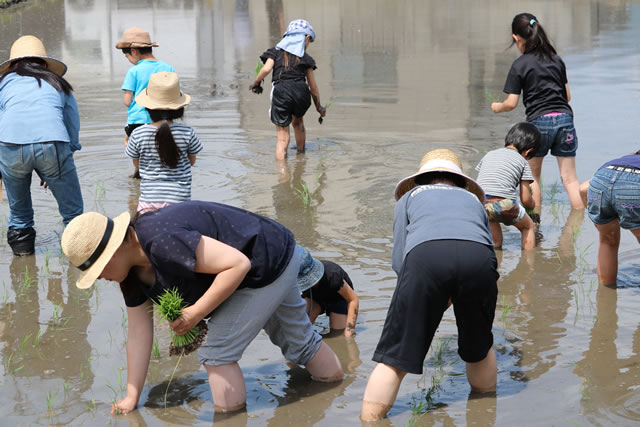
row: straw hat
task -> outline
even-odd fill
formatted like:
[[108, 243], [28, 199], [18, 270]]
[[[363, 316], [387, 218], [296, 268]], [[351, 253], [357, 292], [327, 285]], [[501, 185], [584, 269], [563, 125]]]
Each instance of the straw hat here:
[[47, 56], [47, 55], [44, 45], [41, 40], [34, 36], [30, 35], [26, 35], [17, 39], [13, 44], [10, 50], [10, 58], [0, 64], [0, 73], [1, 73], [7, 70], [13, 61], [25, 58], [39, 58], [44, 60], [47, 64], [49, 70], [61, 76], [65, 74], [67, 70], [67, 66], [60, 60]]
[[64, 230], [61, 241], [61, 246], [63, 251], [72, 264], [82, 270], [80, 276], [75, 285], [82, 290], [91, 287], [123, 241], [130, 221], [130, 215], [127, 211], [113, 219], [96, 212], [87, 212], [73, 219]]
[[297, 279], [299, 290], [302, 293], [312, 287], [321, 279], [324, 274], [324, 265], [316, 259], [312, 257], [308, 249], [304, 248], [304, 251], [301, 260], [299, 273]]
[[138, 27], [133, 27], [124, 31], [123, 34], [122, 40], [118, 42], [115, 46], [117, 49], [130, 48], [155, 47], [160, 47], [156, 42], [152, 42], [150, 36], [148, 32]]
[[477, 196], [480, 202], [484, 203], [485, 195], [480, 185], [463, 173], [461, 161], [456, 154], [449, 150], [445, 149], [437, 149], [427, 153], [422, 159], [418, 172], [403, 179], [396, 185], [395, 192], [395, 197], [397, 201], [407, 192], [416, 186], [415, 178], [422, 175], [433, 172], [445, 172], [454, 174], [463, 178], [466, 183], [465, 189]]
[[179, 80], [177, 74], [172, 72], [160, 72], [151, 75], [147, 88], [134, 99], [136, 103], [144, 107], [154, 110], [176, 110], [190, 103], [190, 96], [181, 92], [179, 85]]

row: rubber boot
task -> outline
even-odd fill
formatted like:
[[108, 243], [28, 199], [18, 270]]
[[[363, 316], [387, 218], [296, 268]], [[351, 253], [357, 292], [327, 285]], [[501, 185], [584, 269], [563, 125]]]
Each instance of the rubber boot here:
[[20, 256], [33, 255], [35, 251], [35, 242], [36, 232], [33, 227], [19, 229], [15, 228], [9, 228], [7, 232], [7, 239], [12, 251], [15, 256]]

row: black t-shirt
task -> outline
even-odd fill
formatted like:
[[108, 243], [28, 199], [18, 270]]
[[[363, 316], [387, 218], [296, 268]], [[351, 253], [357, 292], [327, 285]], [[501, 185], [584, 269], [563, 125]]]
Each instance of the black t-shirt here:
[[337, 264], [330, 261], [321, 261], [324, 267], [324, 273], [321, 279], [312, 288], [307, 290], [302, 294], [303, 298], [309, 298], [319, 303], [323, 304], [337, 302], [345, 299], [337, 292], [342, 288], [344, 280], [353, 290], [353, 285], [351, 280], [347, 273]]
[[504, 93], [520, 95], [523, 91], [523, 103], [525, 107], [527, 121], [531, 121], [540, 116], [554, 112], [573, 114], [572, 110], [568, 103], [566, 90], [567, 78], [565, 64], [559, 56], [554, 56], [551, 60], [526, 52], [513, 62], [504, 87]]
[[264, 64], [269, 58], [275, 61], [274, 67], [272, 73], [272, 82], [275, 84], [281, 80], [306, 81], [306, 74], [308, 67], [313, 70], [317, 69], [316, 64], [313, 58], [305, 52], [304, 56], [301, 58], [287, 52], [288, 58], [288, 67], [285, 67], [284, 58], [285, 50], [275, 49], [275, 47], [269, 49], [263, 53], [260, 58]]
[[256, 214], [237, 208], [212, 202], [188, 201], [169, 206], [140, 216], [134, 223], [135, 231], [142, 248], [153, 266], [156, 282], [153, 286], [147, 286], [140, 283], [133, 270], [121, 285], [126, 305], [130, 307], [138, 306], [149, 298], [154, 300], [167, 289], [177, 288], [187, 303], [194, 304], [209, 288], [216, 276], [194, 272], [195, 262], [195, 250], [203, 235], [210, 237], [237, 249], [247, 256], [251, 262], [251, 268], [238, 288], [258, 288], [266, 286], [279, 277], [286, 268], [293, 254], [296, 244], [292, 233], [279, 223]]

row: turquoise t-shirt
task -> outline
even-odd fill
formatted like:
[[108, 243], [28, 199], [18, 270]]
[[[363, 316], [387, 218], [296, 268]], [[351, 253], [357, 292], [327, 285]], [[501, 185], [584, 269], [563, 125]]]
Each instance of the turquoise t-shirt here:
[[135, 97], [141, 93], [147, 86], [151, 75], [155, 73], [166, 71], [167, 72], [174, 72], [173, 67], [166, 63], [158, 60], [141, 60], [128, 70], [123, 83], [121, 89], [134, 92], [134, 99], [128, 109], [128, 124], [142, 124], [151, 123], [151, 119], [145, 108], [138, 105], [135, 101]]

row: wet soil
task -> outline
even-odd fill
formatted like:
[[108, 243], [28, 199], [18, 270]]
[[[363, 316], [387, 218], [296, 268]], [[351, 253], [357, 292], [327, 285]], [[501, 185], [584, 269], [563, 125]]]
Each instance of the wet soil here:
[[[457, 152], [470, 175], [486, 151], [502, 146], [508, 126], [525, 118], [522, 106], [510, 113], [493, 115], [485, 93], [500, 94], [510, 65], [518, 54], [509, 46], [511, 18], [520, 11], [535, 12], [566, 62], [579, 142], [577, 164], [580, 181], [587, 179], [604, 161], [637, 150], [638, 84], [636, 41], [640, 35], [640, 5], [634, 1], [505, 2], [389, 0], [335, 1], [120, 1], [32, 0], [0, 14], [0, 59], [8, 58], [10, 45], [21, 34], [35, 34], [44, 40], [49, 54], [66, 62], [80, 109], [82, 150], [75, 156], [86, 208], [113, 216], [136, 207], [140, 182], [130, 178], [134, 167], [122, 152], [126, 112], [119, 87], [130, 64], [114, 46], [124, 29], [136, 25], [146, 28], [160, 45], [153, 53], [177, 68], [185, 92], [193, 96], [184, 120], [198, 131], [205, 148], [193, 169], [193, 198], [218, 201], [255, 211], [285, 224], [317, 258], [336, 260], [349, 274], [362, 301], [355, 339], [332, 333], [325, 339], [341, 359], [347, 378], [337, 385], [312, 382], [304, 369], [287, 364], [266, 336], [260, 333], [240, 361], [246, 379], [247, 411], [235, 414], [215, 414], [207, 379], [194, 354], [183, 357], [164, 399], [176, 361], [164, 352], [153, 356], [139, 410], [127, 416], [109, 416], [111, 402], [124, 396], [126, 385], [126, 313], [118, 285], [102, 281], [86, 292], [75, 288], [76, 271], [61, 254], [59, 242], [62, 227], [54, 198], [34, 181], [32, 191], [37, 233], [36, 256], [13, 258], [6, 242], [7, 201], [0, 202], [0, 378], [1, 424], [132, 424], [309, 425], [357, 425], [361, 399], [396, 279], [390, 264], [395, 183], [416, 169], [424, 152], [444, 146]], [[504, 228], [503, 250], [498, 252], [501, 279], [493, 332], [498, 359], [498, 390], [490, 395], [471, 394], [457, 350], [457, 332], [452, 309], [445, 314], [421, 376], [407, 375], [385, 425], [636, 425], [640, 419], [638, 320], [640, 316], [638, 245], [629, 232], [621, 235], [619, 289], [598, 287], [595, 269], [598, 234], [584, 212], [570, 210], [554, 158], [548, 157], [543, 168], [542, 241], [534, 251], [521, 253], [519, 232]], [[322, 99], [334, 102], [322, 127], [310, 110], [306, 118], [307, 152], [297, 155], [293, 141], [286, 162], [274, 161], [276, 132], [268, 117], [268, 97], [255, 97], [248, 89], [258, 55], [279, 40], [289, 20], [303, 16], [313, 24], [318, 39], [308, 49], [319, 66], [315, 73]], [[155, 327], [159, 349], [169, 348], [168, 324], [156, 318]], [[327, 333], [328, 321], [321, 317], [315, 327]]]

